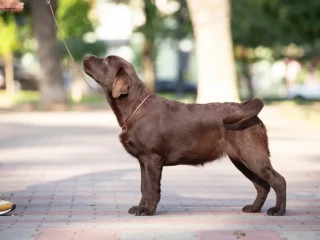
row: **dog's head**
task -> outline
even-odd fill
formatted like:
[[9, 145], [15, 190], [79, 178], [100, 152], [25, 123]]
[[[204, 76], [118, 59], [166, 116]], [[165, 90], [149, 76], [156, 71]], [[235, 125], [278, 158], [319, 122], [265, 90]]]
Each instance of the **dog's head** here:
[[127, 96], [130, 91], [130, 87], [136, 85], [134, 82], [141, 82], [137, 77], [136, 73], [132, 65], [128, 62], [122, 58], [117, 56], [109, 56], [105, 58], [99, 58], [95, 56], [87, 54], [84, 59], [83, 62], [84, 71], [96, 81], [105, 91], [106, 95], [116, 99]]

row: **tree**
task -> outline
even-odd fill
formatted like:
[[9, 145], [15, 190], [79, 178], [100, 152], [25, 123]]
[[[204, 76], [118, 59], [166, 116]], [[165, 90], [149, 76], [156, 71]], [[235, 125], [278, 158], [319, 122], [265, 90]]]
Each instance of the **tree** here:
[[[61, 38], [60, 34], [58, 34], [59, 44], [59, 49], [64, 60], [64, 67], [68, 68], [68, 72], [70, 77], [71, 83], [66, 85], [71, 86], [70, 91], [72, 100], [77, 101], [81, 100], [87, 86], [83, 80], [78, 68], [82, 68], [82, 61], [85, 54], [89, 53], [100, 56], [99, 55], [106, 52], [106, 44], [102, 41], [97, 41], [94, 32], [93, 23], [89, 18], [89, 13], [94, 3], [94, 0], [84, 0], [80, 1], [76, 0], [65, 0], [59, 2], [59, 6], [57, 10], [57, 17], [63, 36], [72, 55], [76, 63], [74, 64], [70, 58], [70, 57]], [[91, 37], [89, 41], [85, 39], [86, 34]]]
[[[157, 48], [156, 45], [156, 41], [163, 36], [166, 31], [166, 27], [164, 23], [164, 19], [166, 16], [160, 12], [154, 0], [142, 0], [142, 7], [145, 17], [145, 23], [141, 26], [135, 29], [135, 32], [141, 33], [144, 37], [144, 41], [142, 49], [142, 55], [141, 62], [143, 75], [143, 79], [146, 85], [151, 91], [155, 91], [155, 83], [156, 79], [155, 72], [155, 60]], [[111, 0], [117, 3], [122, 3], [129, 4], [133, 2], [133, 0]]]
[[[41, 103], [45, 108], [55, 104], [65, 104], [67, 100], [66, 92], [64, 88], [62, 73], [62, 69], [60, 63], [60, 57], [57, 39], [56, 36], [56, 31], [55, 24], [48, 5], [43, 1], [29, 0], [34, 34], [38, 44], [38, 53], [40, 65], [40, 75], [39, 75]], [[51, 0], [51, 4], [55, 13], [57, 7], [57, 0]]]
[[[59, 103], [66, 104], [67, 97], [62, 76], [62, 67], [60, 61], [61, 57], [70, 58], [63, 44], [59, 33], [57, 36], [54, 20], [49, 7], [44, 1], [30, 0], [31, 15], [33, 24], [33, 31], [38, 43], [38, 53], [41, 67], [40, 82], [41, 101], [43, 105], [49, 105]], [[59, 1], [59, 7], [57, 7], [57, 0], [51, 1], [52, 6], [57, 18], [63, 35], [76, 61], [82, 59], [85, 53], [90, 52], [94, 54], [98, 54], [105, 51], [105, 45], [100, 42], [86, 43], [82, 38], [85, 33], [93, 31], [93, 26], [87, 15], [93, 2], [84, 1], [70, 0]], [[58, 35], [60, 41], [56, 40]]]
[[193, 37], [193, 31], [189, 13], [187, 5], [186, 0], [178, 0], [180, 7], [176, 12], [172, 14], [172, 18], [176, 20], [177, 24], [176, 28], [172, 30], [171, 35], [169, 31], [167, 36], [171, 37], [178, 46], [176, 46], [178, 54], [178, 76], [176, 88], [176, 95], [181, 96], [184, 92], [183, 84], [184, 84], [186, 72], [188, 68], [188, 65], [190, 57], [190, 52], [182, 50], [180, 45], [185, 39]]
[[[88, 16], [93, 2], [92, 0], [89, 2], [85, 0], [84, 1], [72, 0], [64, 0], [59, 2], [59, 6], [57, 10], [57, 17], [61, 30], [69, 49], [72, 54], [75, 61], [81, 61], [81, 65], [84, 55], [87, 53], [98, 55], [106, 52], [106, 46], [103, 42], [94, 40], [93, 42], [88, 42], [84, 41], [83, 34], [90, 33], [94, 35], [93, 30], [94, 32], [93, 24]], [[69, 59], [69, 55], [62, 41], [59, 42], [59, 47], [63, 57]], [[58, 34], [58, 39], [61, 40], [60, 34]]]
[[245, 80], [249, 92], [248, 97], [250, 98], [255, 96], [255, 91], [253, 87], [252, 76], [250, 70], [251, 64], [258, 60], [256, 56], [253, 53], [252, 49], [264, 45], [270, 46], [276, 37], [278, 29], [274, 19], [270, 19], [265, 15], [261, 6], [261, 1], [243, 0], [244, 1], [231, 0], [231, 25], [233, 42], [235, 46], [235, 58], [238, 64], [239, 77]]
[[14, 72], [13, 63], [14, 51], [18, 49], [19, 47], [19, 43], [17, 40], [17, 31], [16, 26], [14, 20], [15, 19], [11, 16], [5, 22], [3, 18], [0, 18], [0, 30], [1, 28], [0, 35], [1, 42], [0, 47], [0, 55], [4, 60], [5, 81], [6, 85], [6, 90], [8, 94], [10, 94], [14, 92]]
[[[276, 60], [286, 58], [293, 58], [301, 60], [309, 59], [319, 55], [319, 39], [320, 27], [318, 23], [320, 20], [320, 2], [311, 0], [302, 1], [288, 0], [263, 0], [259, 1], [245, 0], [240, 1], [236, 0], [231, 0], [231, 9], [232, 15], [231, 22], [233, 39], [236, 50], [236, 58], [239, 64], [239, 74], [243, 76], [246, 81], [250, 91], [249, 97], [255, 95], [251, 80], [251, 73], [249, 70], [250, 65], [262, 59], [253, 51], [258, 47], [263, 47], [268, 49], [272, 53], [268, 60]], [[303, 49], [297, 56], [297, 51], [291, 52], [285, 50], [290, 44], [294, 44], [298, 48]]]
[[202, 103], [217, 101], [238, 101], [239, 99], [237, 89], [232, 43], [230, 29], [230, 4], [229, 0], [200, 0], [196, 1], [192, 0], [187, 0], [193, 26], [196, 43], [197, 66], [198, 76], [198, 93], [197, 102]]
[[[163, 39], [168, 38], [174, 39], [174, 43], [192, 34], [192, 29], [187, 9], [185, 5], [185, 0], [170, 0], [170, 2], [177, 2], [180, 7], [176, 10], [159, 9], [159, 5], [164, 5], [166, 5], [166, 1], [161, 1], [161, 4], [158, 4], [159, 2], [152, 0], [141, 0], [141, 4], [145, 17], [145, 23], [141, 26], [137, 28], [133, 31], [141, 33], [144, 37], [144, 41], [142, 49], [142, 56], [140, 57], [141, 61], [143, 75], [143, 79], [149, 89], [153, 91], [155, 90], [156, 73], [155, 64], [155, 60], [158, 48], [157, 47], [158, 43]], [[110, 0], [117, 3], [132, 4], [137, 4], [138, 0]], [[181, 80], [180, 76], [182, 76], [181, 65], [179, 68], [179, 79]]]
[[24, 4], [17, 0], [0, 0], [1, 9], [0, 14], [0, 37], [1, 41], [0, 48], [0, 57], [2, 57], [4, 61], [5, 82], [6, 86], [6, 90], [9, 95], [15, 91], [14, 85], [14, 52], [21, 49], [21, 45], [18, 40], [18, 34], [16, 25], [15, 20], [16, 20], [14, 14], [21, 12], [23, 10]]
[[146, 20], [145, 24], [136, 30], [142, 33], [145, 37], [142, 51], [143, 53], [142, 63], [143, 75], [144, 80], [146, 85], [151, 91], [155, 91], [155, 82], [156, 78], [155, 73], [155, 56], [156, 50], [155, 43], [156, 37], [155, 30], [160, 26], [157, 26], [159, 22], [159, 13], [154, 1], [150, 0], [144, 0], [144, 9]]

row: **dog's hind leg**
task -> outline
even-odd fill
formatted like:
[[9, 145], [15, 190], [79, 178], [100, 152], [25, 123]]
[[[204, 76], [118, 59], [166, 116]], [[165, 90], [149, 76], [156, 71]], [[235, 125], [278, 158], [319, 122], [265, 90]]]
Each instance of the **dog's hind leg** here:
[[235, 158], [230, 158], [232, 162], [240, 172], [250, 180], [251, 180], [256, 189], [257, 193], [257, 196], [253, 204], [244, 206], [242, 210], [243, 212], [250, 213], [260, 212], [263, 205], [264, 204], [270, 190], [270, 186], [267, 182], [263, 180], [245, 166], [245, 165]]
[[270, 208], [267, 212], [268, 215], [280, 216], [285, 214], [286, 208], [286, 182], [283, 176], [274, 170], [271, 164], [269, 157], [263, 154], [254, 154], [248, 157], [245, 161], [241, 161], [243, 165], [245, 165], [249, 170], [253, 172], [261, 179], [269, 184], [274, 190], [276, 194], [276, 203], [275, 207]]
[[258, 176], [259, 175], [262, 178], [269, 183], [269, 184], [274, 190], [276, 194], [276, 203], [275, 207], [270, 208], [267, 212], [268, 215], [273, 216], [281, 216], [285, 214], [286, 210], [286, 182], [283, 176], [282, 176], [277, 172], [274, 170], [270, 163], [269, 164], [264, 166], [257, 169], [253, 168]]

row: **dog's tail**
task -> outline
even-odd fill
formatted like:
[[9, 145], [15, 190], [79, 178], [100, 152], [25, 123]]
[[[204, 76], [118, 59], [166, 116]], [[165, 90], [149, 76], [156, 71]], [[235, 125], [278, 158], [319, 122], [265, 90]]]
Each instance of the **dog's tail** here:
[[263, 101], [261, 99], [257, 98], [253, 98], [241, 104], [240, 105], [238, 109], [232, 114], [228, 116], [223, 119], [223, 122], [226, 128], [237, 130], [235, 129], [239, 129], [244, 121], [251, 119], [253, 117], [257, 116], [262, 109], [264, 105]]

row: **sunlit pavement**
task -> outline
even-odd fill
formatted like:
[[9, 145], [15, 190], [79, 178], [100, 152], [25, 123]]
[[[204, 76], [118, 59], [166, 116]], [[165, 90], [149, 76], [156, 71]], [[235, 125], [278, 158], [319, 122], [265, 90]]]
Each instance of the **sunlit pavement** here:
[[52, 113], [12, 113], [0, 115], [0, 163], [1, 175], [0, 193], [4, 199], [14, 201], [18, 207], [13, 213], [6, 216], [0, 216], [0, 239], [167, 239], [218, 239], [320, 239], [320, 131], [281, 124], [267, 110], [261, 117], [266, 120], [269, 134], [273, 166], [286, 178], [288, 186], [287, 197], [287, 215], [282, 217], [271, 217], [266, 215], [266, 210], [275, 204], [275, 193], [271, 192], [260, 214], [246, 214], [241, 212], [242, 207], [253, 202], [256, 194], [253, 186], [226, 158], [203, 167], [178, 166], [165, 168], [162, 179], [162, 198], [157, 210], [157, 214], [151, 217], [137, 217], [127, 213], [128, 209], [140, 201], [140, 173], [137, 161], [125, 152], [118, 140], [119, 128], [112, 113], [108, 111], [96, 112]]

